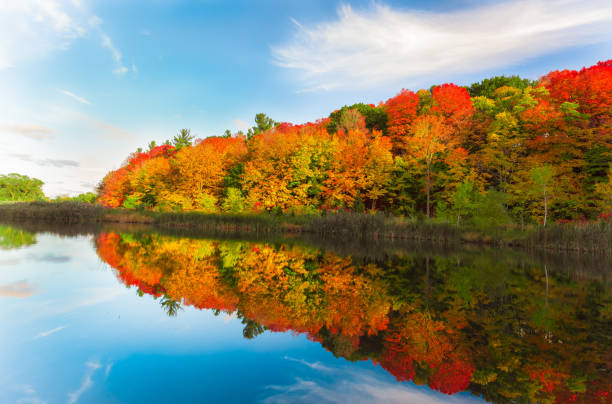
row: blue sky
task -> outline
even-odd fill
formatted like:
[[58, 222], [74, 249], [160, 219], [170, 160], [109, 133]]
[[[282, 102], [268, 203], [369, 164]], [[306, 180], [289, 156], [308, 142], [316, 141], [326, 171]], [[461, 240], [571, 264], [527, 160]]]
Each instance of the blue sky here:
[[47, 195], [72, 194], [90, 191], [107, 171], [118, 168], [129, 152], [154, 140], [161, 142], [186, 126], [198, 137], [221, 134], [227, 127], [233, 131], [246, 128], [256, 112], [264, 112], [279, 121], [304, 122], [322, 117], [340, 106], [360, 101], [375, 103], [391, 97], [402, 88], [417, 89], [444, 82], [467, 84], [497, 74], [516, 74], [535, 79], [553, 69], [578, 68], [612, 56], [612, 5], [607, 1], [549, 0], [489, 2], [462, 0], [432, 2], [422, 1], [238, 1], [206, 0], [197, 1], [23, 0], [0, 3], [0, 173], [17, 172], [43, 179]]

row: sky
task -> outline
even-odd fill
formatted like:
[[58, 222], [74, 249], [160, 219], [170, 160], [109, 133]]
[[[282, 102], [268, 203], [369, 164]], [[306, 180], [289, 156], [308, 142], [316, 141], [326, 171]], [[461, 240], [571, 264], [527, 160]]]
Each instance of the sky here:
[[416, 1], [254, 0], [0, 0], [0, 175], [14, 172], [42, 179], [47, 196], [74, 195], [92, 190], [108, 171], [119, 168], [128, 154], [154, 140], [159, 143], [173, 137], [183, 127], [199, 138], [247, 129], [256, 113], [264, 112], [277, 121], [300, 123], [320, 119], [339, 107], [357, 102], [376, 103], [386, 100], [404, 88], [415, 90], [449, 82], [464, 86], [498, 74], [513, 75], [536, 79], [552, 70], [576, 69], [609, 59], [612, 54], [612, 3], [604, 0], [509, 0], [500, 2], [468, 0]]

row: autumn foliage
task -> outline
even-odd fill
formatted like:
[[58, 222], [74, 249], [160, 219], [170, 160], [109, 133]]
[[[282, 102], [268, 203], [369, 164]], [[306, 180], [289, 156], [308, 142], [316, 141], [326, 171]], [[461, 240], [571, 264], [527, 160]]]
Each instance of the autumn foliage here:
[[[469, 89], [450, 83], [415, 92], [405, 89], [378, 106], [362, 103], [343, 107], [321, 121], [299, 125], [275, 122], [260, 114], [265, 127], [229, 137], [209, 137], [192, 145], [160, 146], [131, 155], [122, 166], [105, 177], [99, 186], [99, 202], [108, 207], [144, 208], [165, 211], [185, 211], [222, 212], [265, 211], [311, 213], [329, 209], [370, 209], [405, 215], [452, 216], [462, 209], [456, 205], [462, 184], [471, 184], [476, 193], [491, 200], [503, 200], [502, 206], [514, 220], [540, 222], [545, 215], [554, 220], [593, 218], [612, 209], [610, 162], [612, 158], [612, 61], [606, 61], [578, 71], [568, 70], [551, 72], [535, 82], [518, 78], [497, 77], [472, 85]], [[541, 166], [554, 167], [545, 203], [532, 179], [531, 171]]]
[[166, 302], [235, 315], [246, 325], [242, 333], [249, 339], [264, 331], [302, 333], [321, 344], [335, 355], [350, 360], [372, 360], [401, 381], [412, 381], [448, 395], [468, 390], [490, 401], [608, 403], [611, 385], [605, 366], [611, 359], [606, 342], [611, 302], [608, 287], [594, 279], [573, 278], [565, 269], [555, 271], [532, 264], [526, 265], [485, 255], [468, 258], [395, 254], [380, 260], [345, 257], [310, 247], [248, 242], [182, 238], [149, 234], [122, 234], [107, 232], [95, 236], [98, 255], [114, 269], [119, 280], [127, 286]]

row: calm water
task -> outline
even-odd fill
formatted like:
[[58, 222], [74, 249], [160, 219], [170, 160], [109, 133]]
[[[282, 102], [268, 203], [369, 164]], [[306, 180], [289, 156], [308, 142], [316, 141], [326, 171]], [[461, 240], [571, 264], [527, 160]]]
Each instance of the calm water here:
[[530, 257], [524, 253], [492, 250], [437, 251], [397, 246], [315, 247], [304, 242], [268, 242], [179, 237], [148, 232], [104, 231], [73, 236], [31, 232], [0, 225], [0, 403], [337, 402], [467, 403], [472, 402], [609, 402], [612, 383], [611, 365], [612, 305], [609, 264], [600, 259], [563, 257]]

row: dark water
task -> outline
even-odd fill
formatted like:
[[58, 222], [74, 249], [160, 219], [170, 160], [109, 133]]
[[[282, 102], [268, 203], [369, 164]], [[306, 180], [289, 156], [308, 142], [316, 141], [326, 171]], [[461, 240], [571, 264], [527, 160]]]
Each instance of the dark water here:
[[43, 234], [0, 225], [0, 403], [9, 403], [336, 402], [408, 402], [415, 403], [470, 402], [554, 402], [603, 403], [611, 401], [612, 373], [612, 301], [609, 263], [599, 257], [535, 256], [516, 251], [486, 250], [439, 250], [423, 246], [364, 244], [356, 246], [306, 242], [298, 240], [252, 241], [166, 235], [145, 231], [97, 230], [93, 233], [67, 228]]

